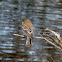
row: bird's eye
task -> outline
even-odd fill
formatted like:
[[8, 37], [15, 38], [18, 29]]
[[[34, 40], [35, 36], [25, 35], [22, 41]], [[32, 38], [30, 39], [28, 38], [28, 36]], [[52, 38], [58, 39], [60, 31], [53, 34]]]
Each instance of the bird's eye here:
[[29, 27], [29, 32], [31, 32], [31, 29]]
[[31, 30], [30, 31], [31, 33]]
[[31, 30], [30, 31], [31, 33]]

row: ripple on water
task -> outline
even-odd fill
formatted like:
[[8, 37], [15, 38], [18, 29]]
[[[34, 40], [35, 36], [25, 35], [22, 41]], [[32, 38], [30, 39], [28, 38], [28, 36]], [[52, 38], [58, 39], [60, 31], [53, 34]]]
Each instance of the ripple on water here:
[[[42, 59], [40, 58], [39, 57], [39, 56], [43, 58], [46, 57], [45, 59], [47, 60], [51, 60], [49, 61], [52, 62], [50, 56], [53, 57], [56, 62], [59, 62], [57, 61], [61, 62], [62, 59], [61, 54], [59, 51], [56, 51], [56, 48], [55, 48], [48, 43], [47, 43], [41, 39], [37, 39], [33, 40], [33, 46], [29, 48], [26, 48], [26, 47], [25, 43], [26, 39], [15, 36], [13, 36], [13, 33], [17, 32], [15, 33], [19, 34], [21, 33], [21, 30], [22, 26], [21, 28], [22, 19], [25, 17], [31, 20], [32, 20], [33, 24], [35, 28], [35, 32], [36, 36], [40, 35], [38, 34], [39, 32], [42, 33], [44, 32], [45, 34], [45, 30], [43, 29], [48, 28], [49, 28], [56, 31], [58, 30], [58, 33], [60, 29], [62, 33], [62, 8], [61, 10], [62, 6], [62, 3], [58, 3], [61, 1], [57, 0], [48, 0], [50, 1], [44, 0], [46, 1], [42, 0], [16, 0], [18, 1], [12, 0], [1, 0], [0, 3], [0, 59], [2, 62], [2, 59], [6, 60], [6, 62], [8, 61], [9, 62], [27, 61], [39, 61]], [[5, 62], [4, 60], [3, 62]]]

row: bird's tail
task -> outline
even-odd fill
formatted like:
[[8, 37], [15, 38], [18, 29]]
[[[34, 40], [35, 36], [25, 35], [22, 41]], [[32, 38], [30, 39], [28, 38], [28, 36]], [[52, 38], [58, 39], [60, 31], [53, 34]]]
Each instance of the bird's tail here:
[[26, 47], [31, 47], [32, 45], [32, 38], [28, 37], [27, 38], [26, 43]]

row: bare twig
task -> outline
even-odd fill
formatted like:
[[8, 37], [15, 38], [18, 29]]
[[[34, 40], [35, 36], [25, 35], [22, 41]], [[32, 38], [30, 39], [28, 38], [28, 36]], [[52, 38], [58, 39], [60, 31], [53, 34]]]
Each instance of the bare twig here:
[[43, 37], [40, 38], [43, 39], [54, 46], [62, 51], [62, 49], [61, 48], [50, 41]]
[[[32, 37], [34, 38], [38, 38], [43, 39], [51, 44], [56, 47], [62, 51], [62, 49], [58, 46], [53, 43], [42, 36], [40, 37]], [[13, 35], [19, 36], [23, 38], [25, 38], [25, 36], [17, 34], [15, 34]]]
[[25, 36], [17, 34], [13, 34], [13, 35], [23, 37], [21, 38], [25, 38]]
[[[18, 36], [22, 37], [20, 38], [25, 38], [25, 36], [17, 34], [13, 34], [13, 35]], [[40, 37], [32, 37], [35, 38], [42, 38]]]
[[51, 30], [47, 28], [46, 30], [52, 33], [56, 36], [60, 43], [62, 43], [62, 38], [61, 40], [60, 34], [57, 33], [52, 30]]
[[54, 38], [49, 35], [45, 33], [42, 34], [48, 37], [54, 41], [55, 42], [57, 42]]
[[51, 56], [51, 58], [53, 61], [54, 62], [55, 62], [53, 58]]
[[61, 48], [62, 46], [62, 44], [61, 44], [52, 37], [49, 35], [45, 33], [42, 34], [48, 37], [58, 44]]
[[[34, 36], [33, 38], [40, 38], [40, 39], [43, 39], [62, 51], [62, 48], [61, 47], [62, 47], [62, 39], [61, 39], [60, 34], [58, 34], [52, 30], [49, 29], [47, 28], [46, 30], [54, 34], [57, 37], [58, 41], [57, 41], [52, 37], [51, 36], [45, 33], [42, 34], [50, 38], [51, 39], [56, 43], [59, 45], [58, 47], [56, 44], [53, 43], [47, 39], [40, 34], [40, 37], [36, 37]], [[19, 34], [12, 34], [17, 36], [19, 36], [23, 38], [25, 38], [25, 36], [22, 35], [19, 35]], [[61, 41], [59, 42], [59, 41]], [[59, 47], [59, 46], [61, 46]]]

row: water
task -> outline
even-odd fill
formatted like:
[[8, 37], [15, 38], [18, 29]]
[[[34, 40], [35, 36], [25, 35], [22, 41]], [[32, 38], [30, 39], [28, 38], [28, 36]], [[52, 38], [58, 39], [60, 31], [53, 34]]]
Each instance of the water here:
[[22, 34], [22, 24], [21, 26], [22, 20], [23, 18], [27, 18], [31, 20], [35, 28], [35, 36], [39, 36], [39, 33], [43, 33], [43, 32], [45, 33], [46, 32], [45, 29], [48, 28], [60, 33], [62, 38], [62, 1], [60, 0], [54, 0], [56, 1], [52, 0], [0, 0], [0, 62], [13, 62], [28, 61], [32, 61], [30, 62], [36, 61], [40, 61], [40, 62], [42, 61], [47, 62], [47, 61], [51, 62], [55, 61], [56, 62], [62, 62], [62, 52], [61, 52], [56, 48], [50, 44], [45, 41], [41, 39], [33, 39], [32, 47], [28, 48], [25, 45], [25, 43], [26, 39], [18, 37], [13, 35], [14, 33], [21, 34]]

